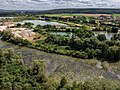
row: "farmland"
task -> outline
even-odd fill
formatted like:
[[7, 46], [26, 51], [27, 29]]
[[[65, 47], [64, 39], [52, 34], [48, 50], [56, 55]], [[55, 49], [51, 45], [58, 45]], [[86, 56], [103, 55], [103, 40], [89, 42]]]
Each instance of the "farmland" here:
[[[104, 16], [111, 16], [111, 14], [45, 14], [45, 16], [52, 16], [65, 17], [77, 16], [81, 16], [94, 17], [98, 17], [103, 15]], [[114, 16], [118, 16], [120, 14], [114, 14]]]

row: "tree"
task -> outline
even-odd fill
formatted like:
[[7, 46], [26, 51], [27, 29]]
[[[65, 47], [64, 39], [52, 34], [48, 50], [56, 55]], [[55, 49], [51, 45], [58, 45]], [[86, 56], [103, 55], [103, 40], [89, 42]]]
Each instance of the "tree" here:
[[15, 26], [17, 27], [21, 27], [23, 26], [19, 23]]
[[0, 68], [2, 68], [6, 63], [5, 52], [4, 53], [2, 49], [0, 49]]
[[78, 83], [75, 81], [74, 81], [72, 86], [72, 90], [83, 90], [83, 84], [81, 83], [82, 82]]
[[102, 86], [102, 90], [119, 90], [120, 88], [120, 86], [119, 88], [120, 83], [117, 82], [113, 80], [106, 79], [102, 79], [99, 81], [99, 85]]
[[100, 26], [100, 21], [99, 20], [95, 20], [95, 23], [98, 25], [96, 26]]
[[59, 85], [58, 89], [64, 88], [64, 87], [67, 83], [67, 81], [65, 77], [63, 77], [60, 82], [60, 87]]
[[118, 28], [116, 27], [112, 27], [111, 32], [116, 33], [118, 32]]
[[88, 58], [91, 59], [95, 57], [96, 53], [94, 49], [92, 49], [86, 48], [85, 52], [88, 54]]
[[44, 67], [44, 62], [39, 60], [35, 60], [34, 62], [33, 60], [32, 72], [31, 73], [35, 80], [40, 83], [43, 83], [47, 81], [47, 79], [44, 72], [45, 66]]
[[38, 25], [34, 28], [39, 28], [39, 29], [43, 27], [40, 25]]
[[114, 46], [117, 42], [117, 41], [110, 40], [106, 40], [105, 43], [110, 46]]
[[10, 30], [5, 30], [1, 32], [1, 39], [5, 41], [9, 41], [12, 40], [10, 39], [14, 37], [14, 36], [11, 32]]
[[105, 58], [107, 54], [107, 50], [109, 49], [109, 45], [106, 44], [102, 42], [98, 44], [97, 49], [101, 50], [101, 54], [100, 52], [98, 57], [101, 58]]
[[116, 61], [117, 59], [117, 61], [120, 60], [120, 47], [116, 46], [111, 46], [113, 47], [109, 47], [109, 49], [108, 49], [106, 58], [112, 62]]
[[70, 43], [70, 47], [74, 49], [74, 50], [78, 50], [78, 51], [83, 48], [83, 41], [80, 39], [75, 39], [73, 36], [70, 41], [72, 41]]
[[88, 38], [84, 39], [84, 44], [83, 42], [84, 48], [85, 49], [89, 47], [91, 49], [96, 49], [98, 45], [100, 42], [96, 37], [90, 37], [92, 38]]
[[33, 28], [33, 26], [34, 24], [29, 22], [25, 22], [23, 26], [23, 27], [28, 28]]
[[89, 80], [85, 82], [83, 86], [83, 90], [103, 90], [101, 84], [100, 86], [98, 81], [91, 80]]
[[105, 41], [106, 40], [106, 36], [103, 34], [101, 34], [97, 36], [97, 39], [100, 41]]
[[116, 34], [112, 37], [112, 40], [120, 40], [120, 33]]

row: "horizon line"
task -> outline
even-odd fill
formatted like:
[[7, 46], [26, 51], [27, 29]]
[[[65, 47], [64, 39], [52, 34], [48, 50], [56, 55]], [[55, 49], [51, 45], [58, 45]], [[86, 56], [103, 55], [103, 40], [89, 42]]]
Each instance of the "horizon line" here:
[[35, 9], [31, 10], [33, 9], [29, 10], [31, 9], [17, 9], [19, 10], [15, 9], [17, 10], [9, 9], [3, 9], [1, 8], [0, 10], [13, 11], [44, 11], [51, 10], [55, 10], [68, 9], [120, 9], [120, 8], [110, 8], [106, 7], [108, 8], [103, 7], [105, 8], [101, 8], [95, 7], [97, 8], [63, 8], [51, 9], [45, 9], [41, 10], [37, 9], [39, 10]]

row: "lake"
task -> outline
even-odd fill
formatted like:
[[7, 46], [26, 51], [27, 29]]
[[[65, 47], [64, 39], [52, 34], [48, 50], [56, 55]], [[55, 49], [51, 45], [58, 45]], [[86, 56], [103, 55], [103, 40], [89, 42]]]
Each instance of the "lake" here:
[[109, 33], [105, 31], [93, 31], [96, 37], [97, 36], [100, 34], [104, 34], [109, 41], [115, 34], [116, 33]]
[[[105, 31], [93, 31], [96, 37], [97, 36], [100, 34], [105, 34], [106, 38], [109, 40], [113, 37], [115, 33], [109, 33]], [[73, 33], [71, 32], [57, 32], [51, 31], [48, 33], [56, 35], [69, 35], [67, 36], [72, 37]]]
[[56, 22], [47, 21], [37, 20], [24, 20], [21, 22], [16, 22], [16, 24], [19, 23], [24, 24], [26, 22], [34, 23], [34, 27], [38, 25], [43, 25], [41, 26], [46, 25], [51, 25], [62, 26], [66, 26], [68, 25]]

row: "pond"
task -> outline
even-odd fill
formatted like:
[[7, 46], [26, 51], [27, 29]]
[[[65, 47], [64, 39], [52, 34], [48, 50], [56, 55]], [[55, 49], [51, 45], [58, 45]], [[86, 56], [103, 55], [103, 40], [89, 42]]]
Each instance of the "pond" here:
[[65, 35], [70, 37], [71, 38], [73, 34], [72, 32], [58, 32], [50, 31], [49, 34], [59, 35], [63, 35], [61, 36]]
[[34, 26], [40, 25], [44, 26], [42, 25], [51, 25], [62, 26], [66, 26], [68, 25], [56, 22], [47, 21], [37, 20], [25, 20], [21, 22], [16, 22], [19, 23], [24, 24], [26, 22], [34, 23]]
[[[105, 34], [106, 38], [109, 40], [113, 37], [115, 33], [109, 33], [105, 31], [93, 31], [96, 37], [97, 36], [100, 34]], [[71, 38], [73, 34], [72, 32], [60, 32], [50, 31], [49, 34], [60, 35], [66, 35], [70, 37]]]
[[105, 31], [93, 31], [96, 37], [97, 36], [100, 34], [105, 34], [106, 38], [109, 40], [116, 34], [114, 33], [109, 33]]

